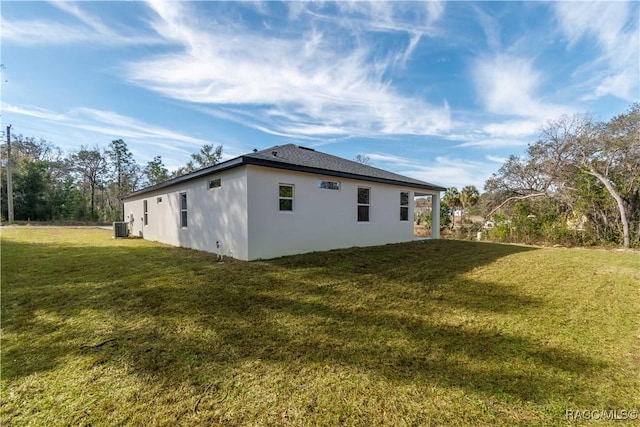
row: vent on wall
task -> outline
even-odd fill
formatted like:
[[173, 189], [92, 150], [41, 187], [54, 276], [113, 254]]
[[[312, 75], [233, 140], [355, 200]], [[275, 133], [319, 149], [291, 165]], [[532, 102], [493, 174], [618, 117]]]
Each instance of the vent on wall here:
[[113, 237], [116, 238], [123, 237], [127, 237], [128, 235], [128, 226], [127, 222], [113, 222]]

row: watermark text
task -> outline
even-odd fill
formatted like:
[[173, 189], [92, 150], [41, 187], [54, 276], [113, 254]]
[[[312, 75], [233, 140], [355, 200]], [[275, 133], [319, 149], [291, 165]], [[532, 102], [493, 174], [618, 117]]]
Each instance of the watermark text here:
[[639, 416], [637, 409], [591, 409], [587, 410], [577, 409], [565, 409], [565, 418], [568, 420], [592, 420], [596, 421], [600, 420], [613, 421], [637, 420]]

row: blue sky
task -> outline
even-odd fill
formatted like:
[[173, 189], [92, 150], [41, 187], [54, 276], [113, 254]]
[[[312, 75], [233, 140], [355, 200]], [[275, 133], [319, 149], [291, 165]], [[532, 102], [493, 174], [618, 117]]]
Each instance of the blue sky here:
[[606, 121], [640, 99], [640, 7], [638, 2], [268, 2], [54, 2], [2, 1], [2, 129], [12, 123], [14, 133], [47, 139], [70, 153], [84, 145], [106, 147], [112, 139], [123, 138], [142, 165], [159, 154], [170, 169], [178, 167], [205, 143], [223, 144], [225, 159], [274, 145], [296, 143], [353, 160], [357, 153], [369, 155], [374, 166], [446, 186], [475, 185], [479, 188], [510, 154], [520, 155], [537, 138], [541, 125], [564, 114], [589, 112]]

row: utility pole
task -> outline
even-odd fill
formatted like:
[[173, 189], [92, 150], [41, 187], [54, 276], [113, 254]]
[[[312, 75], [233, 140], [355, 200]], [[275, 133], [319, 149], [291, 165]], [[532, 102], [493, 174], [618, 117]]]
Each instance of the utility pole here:
[[8, 216], [7, 220], [9, 225], [13, 224], [14, 220], [13, 192], [12, 180], [11, 159], [11, 134], [10, 136], [11, 124], [7, 128], [7, 188]]

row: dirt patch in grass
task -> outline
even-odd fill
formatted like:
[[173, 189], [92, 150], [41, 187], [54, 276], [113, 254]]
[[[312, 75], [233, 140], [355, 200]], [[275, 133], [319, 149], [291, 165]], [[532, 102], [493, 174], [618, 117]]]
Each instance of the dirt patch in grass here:
[[640, 409], [639, 330], [640, 307], [638, 253], [531, 248], [478, 242], [430, 241], [316, 253], [251, 263], [228, 260], [219, 264], [213, 255], [139, 240], [112, 240], [109, 231], [84, 229], [11, 229], [2, 232], [2, 420], [4, 425], [134, 424], [145, 425], [257, 424], [262, 425], [566, 425], [565, 409]]

